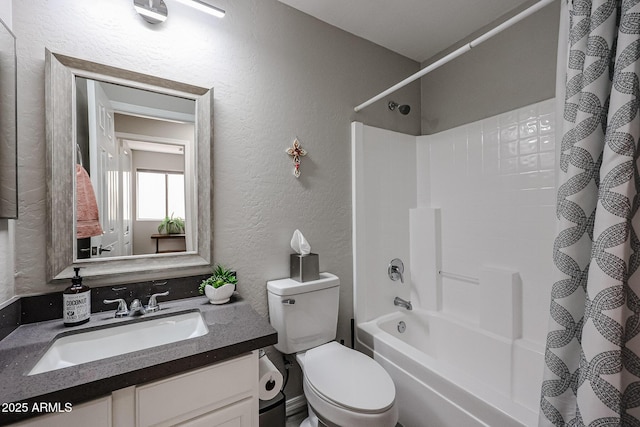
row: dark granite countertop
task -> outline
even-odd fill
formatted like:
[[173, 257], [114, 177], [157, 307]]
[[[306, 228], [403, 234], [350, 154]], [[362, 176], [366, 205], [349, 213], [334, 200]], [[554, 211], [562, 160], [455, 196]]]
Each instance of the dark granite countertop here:
[[[236, 356], [277, 343], [277, 334], [266, 319], [257, 314], [248, 303], [235, 294], [231, 302], [223, 305], [211, 305], [205, 297], [190, 298], [161, 303], [161, 311], [134, 318], [115, 319], [113, 311], [92, 314], [91, 321], [81, 326], [65, 327], [61, 319], [24, 325], [20, 326], [0, 342], [0, 405], [10, 402], [26, 402], [30, 408], [34, 403], [47, 402], [76, 404], [106, 395], [118, 389], [155, 380]], [[119, 323], [142, 321], [165, 315], [199, 309], [210, 331], [203, 336], [52, 371], [29, 376], [27, 374], [59, 334], [77, 333], [84, 330], [108, 327]], [[0, 406], [0, 426], [38, 414], [3, 411]]]

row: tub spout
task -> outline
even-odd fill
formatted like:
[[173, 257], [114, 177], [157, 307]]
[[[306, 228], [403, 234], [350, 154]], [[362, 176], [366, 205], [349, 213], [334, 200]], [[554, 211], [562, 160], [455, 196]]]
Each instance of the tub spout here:
[[394, 305], [406, 308], [408, 310], [412, 310], [412, 305], [410, 301], [407, 301], [399, 297], [395, 297], [394, 301]]

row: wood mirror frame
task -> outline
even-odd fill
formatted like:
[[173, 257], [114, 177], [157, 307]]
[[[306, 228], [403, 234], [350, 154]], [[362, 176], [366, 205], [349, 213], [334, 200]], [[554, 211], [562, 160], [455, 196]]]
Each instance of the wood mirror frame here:
[[[54, 53], [46, 49], [45, 74], [47, 201], [47, 281], [54, 283], [73, 276], [73, 267], [82, 267], [81, 274], [95, 284], [138, 281], [195, 274], [208, 273], [212, 264], [213, 235], [212, 151], [213, 133], [212, 120], [213, 90], [190, 85]], [[193, 99], [196, 104], [196, 195], [195, 218], [197, 222], [195, 251], [163, 254], [138, 255], [98, 260], [79, 260], [74, 263], [75, 233], [74, 219], [75, 187], [74, 161], [75, 143], [75, 127], [74, 104], [75, 80], [77, 76]]]

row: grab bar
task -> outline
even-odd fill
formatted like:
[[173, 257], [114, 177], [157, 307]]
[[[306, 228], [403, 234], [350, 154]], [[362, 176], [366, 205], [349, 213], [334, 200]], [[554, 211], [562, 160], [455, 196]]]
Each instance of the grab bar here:
[[440, 276], [453, 279], [470, 283], [475, 284], [479, 284], [479, 279], [473, 277], [451, 273], [440, 270], [438, 273]]

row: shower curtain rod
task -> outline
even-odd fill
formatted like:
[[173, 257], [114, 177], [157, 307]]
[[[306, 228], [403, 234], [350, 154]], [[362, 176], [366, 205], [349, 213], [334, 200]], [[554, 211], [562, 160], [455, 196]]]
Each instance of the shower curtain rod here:
[[536, 12], [556, 0], [541, 0], [523, 11], [470, 42], [412, 75], [367, 101], [355, 107], [353, 111], [358, 112], [377, 101], [394, 92], [408, 84], [420, 78], [450, 61], [463, 54], [516, 23]]

